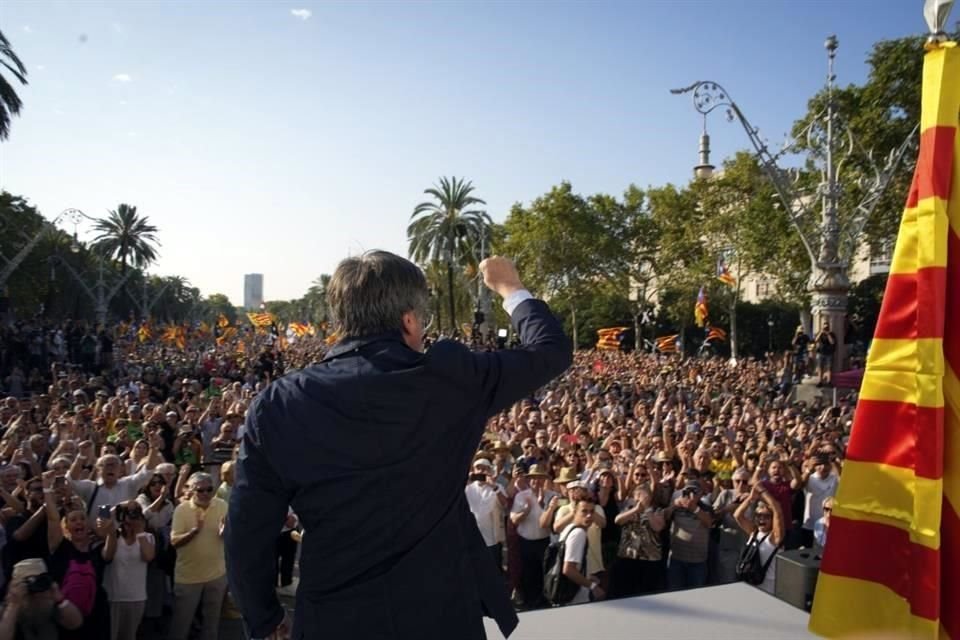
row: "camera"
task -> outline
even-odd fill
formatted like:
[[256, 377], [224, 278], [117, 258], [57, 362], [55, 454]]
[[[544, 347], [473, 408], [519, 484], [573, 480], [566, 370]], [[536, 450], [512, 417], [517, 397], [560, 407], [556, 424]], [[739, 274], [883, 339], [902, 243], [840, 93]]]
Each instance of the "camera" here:
[[35, 575], [29, 576], [24, 579], [24, 580], [28, 593], [33, 594], [43, 593], [49, 591], [53, 584], [53, 581], [49, 574], [45, 573]]
[[470, 481], [478, 481], [485, 482], [487, 478], [487, 475], [483, 473], [472, 473], [468, 476]]
[[102, 519], [107, 519], [111, 517], [111, 505], [101, 505], [98, 510], [98, 517]]

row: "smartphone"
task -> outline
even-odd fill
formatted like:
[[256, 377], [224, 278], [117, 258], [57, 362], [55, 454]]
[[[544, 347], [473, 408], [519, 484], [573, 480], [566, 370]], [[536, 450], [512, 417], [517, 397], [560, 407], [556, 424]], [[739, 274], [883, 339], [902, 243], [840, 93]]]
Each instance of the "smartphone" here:
[[111, 505], [101, 505], [98, 510], [98, 517], [102, 519], [107, 519], [111, 518]]
[[66, 485], [66, 478], [62, 476], [56, 476], [53, 484], [54, 488], [61, 488]]

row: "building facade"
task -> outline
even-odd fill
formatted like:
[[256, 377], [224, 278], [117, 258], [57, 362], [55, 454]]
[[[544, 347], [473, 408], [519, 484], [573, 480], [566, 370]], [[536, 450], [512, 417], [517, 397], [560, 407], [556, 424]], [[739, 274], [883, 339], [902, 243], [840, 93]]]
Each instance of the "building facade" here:
[[244, 277], [244, 301], [243, 305], [245, 310], [259, 310], [264, 301], [263, 290], [263, 274], [246, 274]]

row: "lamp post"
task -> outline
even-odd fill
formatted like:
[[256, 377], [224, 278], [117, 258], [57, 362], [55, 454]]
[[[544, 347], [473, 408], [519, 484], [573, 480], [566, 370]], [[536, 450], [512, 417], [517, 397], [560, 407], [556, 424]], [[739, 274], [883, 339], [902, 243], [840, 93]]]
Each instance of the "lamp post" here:
[[[709, 137], [706, 132], [706, 116], [719, 107], [725, 107], [728, 121], [737, 120], [746, 132], [761, 166], [772, 182], [790, 220], [800, 237], [810, 262], [811, 272], [808, 288], [812, 295], [812, 311], [815, 331], [828, 321], [838, 338], [834, 366], [840, 368], [845, 361], [844, 340], [848, 294], [851, 286], [846, 272], [859, 246], [860, 233], [890, 182], [917, 129], [896, 149], [889, 154], [883, 167], [873, 166], [873, 177], [864, 180], [865, 194], [844, 226], [839, 224], [838, 205], [842, 190], [839, 178], [839, 168], [854, 149], [852, 134], [847, 132], [848, 141], [842, 159], [837, 163], [835, 132], [836, 114], [833, 92], [835, 79], [834, 66], [839, 41], [832, 34], [825, 42], [828, 60], [828, 71], [826, 83], [827, 104], [822, 116], [826, 129], [821, 137], [813, 126], [819, 118], [814, 118], [803, 132], [811, 147], [821, 146], [825, 153], [821, 169], [822, 179], [814, 195], [806, 195], [795, 192], [792, 178], [776, 164], [781, 157], [796, 150], [795, 143], [788, 143], [779, 151], [774, 153], [723, 87], [714, 81], [699, 81], [687, 87], [670, 90], [675, 94], [693, 93], [694, 108], [704, 116], [704, 131], [700, 139], [700, 159], [694, 170], [697, 178], [709, 178], [714, 170], [709, 160]], [[819, 226], [806, 224], [811, 231], [804, 228], [804, 223], [815, 216], [809, 205], [819, 197], [821, 203]]]
[[[120, 290], [134, 271], [128, 270], [113, 287], [108, 289], [105, 274], [105, 259], [100, 254], [93, 253], [98, 265], [98, 273], [97, 278], [92, 289], [70, 263], [56, 256], [52, 258], [58, 260], [67, 270], [93, 302], [98, 325], [105, 325], [108, 312], [108, 304]], [[80, 247], [76, 227], [84, 219], [94, 221], [95, 219], [77, 209], [69, 209], [56, 218], [55, 222], [64, 216], [75, 224], [70, 249], [74, 253], [79, 253]]]
[[8, 261], [0, 271], [0, 290], [4, 287], [13, 273], [47, 233], [51, 233], [57, 230], [57, 224], [63, 220], [73, 221], [74, 225], [73, 243], [71, 247], [71, 251], [75, 247], [79, 248], [77, 244], [76, 227], [82, 218], [90, 218], [80, 210], [73, 208], [66, 208], [51, 221], [44, 220], [41, 229], [32, 236], [23, 235], [28, 239], [26, 243], [13, 258]]

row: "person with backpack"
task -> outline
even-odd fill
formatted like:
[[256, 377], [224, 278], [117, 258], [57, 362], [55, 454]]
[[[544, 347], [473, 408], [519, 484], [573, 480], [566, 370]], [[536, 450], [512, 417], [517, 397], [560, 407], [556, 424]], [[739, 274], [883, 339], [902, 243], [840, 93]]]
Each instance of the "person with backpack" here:
[[579, 604], [604, 599], [605, 595], [598, 580], [587, 576], [585, 570], [588, 542], [587, 530], [593, 522], [595, 507], [593, 499], [588, 497], [578, 501], [575, 506], [574, 521], [564, 529], [560, 536], [560, 541], [564, 545], [563, 554], [563, 569], [562, 574], [565, 579], [580, 586], [568, 604]]
[[[785, 539], [785, 525], [783, 515], [778, 501], [761, 483], [753, 486], [748, 498], [742, 502], [735, 512], [734, 517], [739, 526], [750, 536], [742, 553], [737, 568], [737, 578], [756, 586], [770, 594], [774, 593], [776, 581], [776, 571], [775, 558]], [[748, 509], [755, 504], [753, 519], [747, 516]]]
[[110, 612], [103, 584], [106, 565], [114, 555], [117, 543], [116, 528], [112, 517], [97, 518], [96, 539], [88, 526], [86, 511], [78, 503], [68, 506], [66, 514], [61, 518], [53, 486], [55, 471], [46, 471], [42, 475], [44, 497], [48, 520], [47, 527], [49, 558], [48, 562], [50, 577], [59, 584], [62, 596], [78, 608], [83, 616], [83, 625], [74, 630], [61, 630], [60, 638], [66, 640], [102, 640], [110, 637]]

